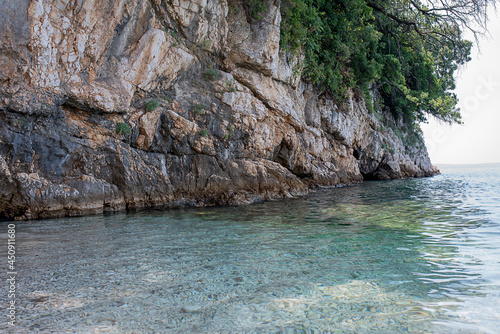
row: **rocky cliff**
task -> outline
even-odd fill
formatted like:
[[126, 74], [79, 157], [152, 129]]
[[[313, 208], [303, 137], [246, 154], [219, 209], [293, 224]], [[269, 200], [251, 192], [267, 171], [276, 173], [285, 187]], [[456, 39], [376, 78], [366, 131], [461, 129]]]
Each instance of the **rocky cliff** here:
[[337, 102], [300, 79], [300, 67], [295, 59], [280, 50], [280, 13], [278, 0], [267, 0], [265, 10], [256, 19], [245, 0], [19, 0], [0, 2], [0, 217], [11, 219], [28, 219], [89, 214], [183, 203], [197, 205], [238, 204], [305, 194], [311, 187], [346, 185], [364, 180], [429, 176], [436, 173], [421, 139], [400, 130], [401, 126], [388, 114], [368, 111], [362, 99], [354, 95], [347, 101]]

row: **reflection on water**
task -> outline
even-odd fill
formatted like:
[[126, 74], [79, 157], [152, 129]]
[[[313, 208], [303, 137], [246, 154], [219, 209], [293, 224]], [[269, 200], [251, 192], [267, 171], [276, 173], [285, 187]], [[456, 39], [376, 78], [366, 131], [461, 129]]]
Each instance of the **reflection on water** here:
[[[500, 323], [500, 167], [491, 166], [487, 168], [447, 168], [444, 175], [429, 179], [365, 183], [359, 186], [320, 190], [307, 197], [242, 207], [181, 210], [123, 215], [17, 223], [20, 320], [15, 332], [124, 333], [320, 333], [497, 333]], [[3, 320], [0, 330], [9, 328]], [[1, 295], [4, 304], [7, 296]]]

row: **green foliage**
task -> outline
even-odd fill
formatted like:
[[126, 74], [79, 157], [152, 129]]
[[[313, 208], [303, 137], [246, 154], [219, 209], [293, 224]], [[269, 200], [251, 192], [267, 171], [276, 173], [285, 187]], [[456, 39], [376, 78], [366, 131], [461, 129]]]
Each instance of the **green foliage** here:
[[170, 30], [168, 33], [169, 35], [175, 39], [175, 41], [172, 45], [176, 44], [177, 45], [181, 44], [181, 39], [178, 34], [175, 30]]
[[[322, 89], [330, 92], [336, 98], [345, 100], [350, 90], [357, 89], [366, 98], [367, 106], [370, 110], [369, 89], [378, 89], [384, 105], [397, 117], [401, 117], [410, 124], [424, 121], [429, 114], [447, 122], [460, 122], [460, 115], [456, 107], [458, 98], [451, 92], [455, 87], [454, 74], [458, 67], [470, 60], [471, 42], [462, 39], [459, 23], [473, 19], [467, 11], [431, 11], [419, 0], [412, 1], [398, 0], [389, 2], [380, 0], [284, 0], [282, 4], [281, 39], [281, 48], [295, 56], [302, 54], [304, 59], [301, 65], [303, 77]], [[469, 6], [469, 2], [464, 2], [465, 6]], [[447, 6], [442, 3], [438, 7]]]
[[343, 99], [347, 97], [348, 91], [355, 86], [365, 89], [376, 79], [379, 74], [381, 67], [371, 56], [376, 48], [380, 34], [370, 22], [373, 18], [371, 9], [367, 6], [364, 0], [340, 1], [318, 0], [290, 0], [284, 2], [281, 30], [281, 46], [293, 53], [303, 52], [305, 57], [303, 65], [305, 77], [313, 83], [332, 92], [335, 97]]
[[252, 0], [247, 2], [250, 8], [251, 16], [255, 19], [257, 19], [262, 20], [263, 18], [261, 14], [266, 10], [266, 5], [265, 0]]
[[234, 84], [234, 79], [231, 79], [226, 82], [226, 89], [228, 92], [232, 92], [233, 93], [237, 91], [237, 90]]
[[382, 147], [383, 149], [388, 151], [392, 154], [396, 153], [395, 152], [394, 148], [391, 147], [387, 144], [383, 144]]
[[21, 117], [18, 121], [19, 128], [20, 127], [22, 128], [26, 122], [26, 118], [25, 117]]
[[425, 146], [423, 139], [423, 132], [421, 128], [418, 124], [414, 124], [412, 129], [408, 129], [404, 138], [403, 137], [403, 142], [405, 146], [405, 147], [409, 148], [410, 147], [414, 147], [418, 149]]
[[155, 110], [159, 105], [158, 101], [157, 101], [153, 99], [146, 103], [145, 108], [147, 112], [151, 112]]
[[197, 45], [201, 48], [206, 51], [210, 51], [210, 48], [212, 44], [212, 41], [210, 40], [206, 40], [199, 42]]
[[122, 122], [116, 124], [116, 133], [124, 136], [128, 136], [131, 132], [131, 127], [129, 124]]
[[204, 72], [203, 72], [202, 76], [205, 80], [210, 81], [214, 81], [218, 79], [220, 75], [220, 73], [216, 70], [211, 68], [209, 69], [208, 69]]
[[200, 135], [203, 137], [207, 137], [208, 135], [208, 133], [206, 129], [202, 129], [200, 132]]
[[200, 103], [198, 103], [193, 106], [193, 110], [197, 116], [202, 114], [204, 110], [208, 109], [207, 108], [206, 106]]
[[[460, 31], [450, 26], [439, 26], [434, 22], [424, 21], [418, 30], [410, 29], [403, 24], [395, 26], [391, 19], [380, 13], [376, 14], [380, 28], [384, 33], [378, 46], [376, 57], [383, 68], [378, 86], [385, 105], [389, 108], [395, 116], [401, 116], [410, 123], [417, 123], [426, 120], [428, 114], [450, 123], [456, 122], [460, 124], [460, 115], [456, 107], [458, 101], [456, 95], [451, 92], [455, 87], [454, 74], [458, 67], [468, 61], [471, 47], [471, 42], [462, 40]], [[424, 30], [435, 35], [431, 41], [422, 36]], [[422, 19], [419, 15], [417, 19]]]

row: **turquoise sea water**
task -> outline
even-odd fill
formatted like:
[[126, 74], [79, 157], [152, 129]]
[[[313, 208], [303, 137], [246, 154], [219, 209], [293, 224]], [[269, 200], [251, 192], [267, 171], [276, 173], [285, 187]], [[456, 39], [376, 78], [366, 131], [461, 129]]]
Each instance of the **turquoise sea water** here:
[[[9, 327], [6, 312], [0, 323], [0, 331], [16, 333], [388, 333], [500, 333], [500, 165], [478, 166], [442, 166], [442, 175], [433, 178], [364, 183], [358, 186], [319, 190], [306, 197], [240, 207], [174, 210], [165, 212], [151, 211], [141, 213], [16, 223], [17, 269], [16, 313], [18, 327]], [[6, 223], [2, 223], [2, 253], [6, 262]], [[9, 301], [5, 288], [0, 297], [3, 306]]]

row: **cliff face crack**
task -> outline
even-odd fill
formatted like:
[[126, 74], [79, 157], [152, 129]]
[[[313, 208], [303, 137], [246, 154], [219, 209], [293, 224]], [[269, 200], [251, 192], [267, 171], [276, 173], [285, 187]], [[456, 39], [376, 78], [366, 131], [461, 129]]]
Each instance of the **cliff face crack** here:
[[[169, 13], [169, 11], [164, 9], [162, 5], [162, 1], [154, 0], [150, 0], [151, 5], [155, 13], [162, 25], [166, 25], [164, 24], [170, 21], [176, 22], [178, 30], [182, 32], [181, 26], [180, 24], [175, 18], [171, 17], [171, 13]], [[172, 6], [172, 1], [167, 1], [168, 5]], [[168, 26], [164, 28], [172, 28]]]
[[[286, 123], [291, 125], [296, 131], [303, 132], [303, 126], [298, 124], [293, 120], [291, 115], [280, 109], [272, 105], [269, 99], [265, 97], [262, 93], [260, 93], [253, 83], [248, 80], [246, 80], [233, 71], [232, 74], [235, 80], [243, 86], [249, 89], [256, 98], [266, 106], [270, 110], [281, 116]], [[271, 77], [266, 77], [273, 81], [275, 80]], [[265, 75], [260, 73], [257, 75]]]
[[357, 148], [354, 148], [353, 153], [354, 158], [357, 160], [359, 160], [360, 159], [361, 151], [359, 147], [355, 147]]
[[233, 74], [234, 79], [243, 86], [249, 89], [256, 98], [258, 99], [269, 109], [276, 112], [280, 112], [268, 103], [270, 102], [265, 98], [265, 97], [261, 95], [255, 87], [247, 81], [244, 80], [238, 77]]

